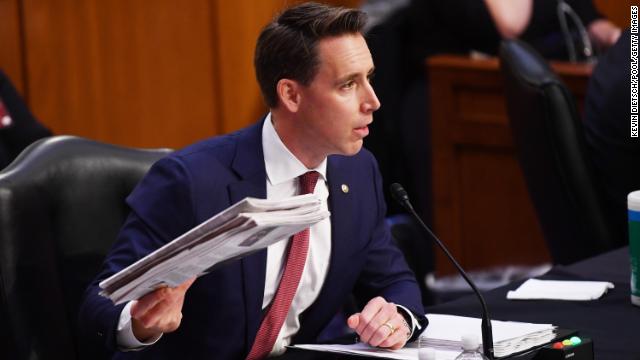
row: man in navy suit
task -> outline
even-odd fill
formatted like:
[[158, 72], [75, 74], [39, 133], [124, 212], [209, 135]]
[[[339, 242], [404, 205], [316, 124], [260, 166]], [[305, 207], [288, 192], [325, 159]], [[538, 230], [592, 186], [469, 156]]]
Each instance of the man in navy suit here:
[[640, 140], [631, 136], [631, 70], [629, 59], [631, 52], [631, 34], [629, 28], [622, 33], [616, 44], [599, 58], [598, 64], [594, 69], [590, 79], [584, 106], [584, 124], [586, 141], [593, 163], [597, 180], [601, 183], [605, 212], [610, 229], [613, 233], [614, 241], [612, 248], [629, 245], [627, 195], [631, 192], [640, 188], [640, 169], [636, 164], [640, 155]]
[[[270, 112], [261, 122], [235, 133], [206, 140], [176, 152], [156, 163], [127, 200], [131, 212], [98, 277], [88, 289], [80, 313], [82, 332], [100, 342], [118, 358], [257, 359], [282, 354], [288, 344], [313, 342], [352, 293], [361, 301], [363, 309], [347, 319], [348, 326], [355, 330], [362, 341], [373, 346], [397, 349], [416, 338], [426, 325], [417, 284], [401, 253], [394, 245], [384, 219], [386, 210], [379, 172], [374, 157], [361, 147], [374, 111], [381, 106], [369, 82], [374, 68], [369, 50], [360, 32], [367, 18], [360, 11], [310, 3], [289, 8], [263, 29], [256, 46], [255, 63], [257, 78]], [[248, 196], [273, 199], [288, 197], [302, 192], [313, 192], [322, 199], [331, 216], [288, 240], [279, 242], [266, 249], [233, 262], [175, 288], [162, 288], [126, 305], [116, 306], [98, 295], [99, 282], [233, 204]]]

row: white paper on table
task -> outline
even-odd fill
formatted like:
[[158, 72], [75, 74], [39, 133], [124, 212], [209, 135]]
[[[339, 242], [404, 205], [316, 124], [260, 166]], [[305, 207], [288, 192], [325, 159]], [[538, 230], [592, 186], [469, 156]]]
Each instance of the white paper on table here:
[[[306, 344], [291, 346], [293, 348], [345, 354], [365, 356], [375, 358], [393, 359], [402, 360], [414, 360], [418, 359], [418, 347], [417, 342], [405, 345], [404, 349], [390, 350], [373, 347], [363, 343], [344, 345], [322, 345]], [[452, 351], [448, 350], [438, 350], [436, 352], [436, 359], [441, 360], [454, 360], [460, 354], [461, 350]]]
[[[552, 341], [555, 337], [555, 331], [556, 327], [550, 324], [539, 324], [522, 322], [491, 320], [494, 346], [494, 353], [496, 357], [502, 357], [529, 349]], [[427, 314], [429, 324], [421, 337], [425, 338], [427, 346], [443, 350], [461, 350], [461, 337], [466, 334], [475, 334], [481, 342], [481, 318], [466, 317], [442, 314]]]
[[[434, 348], [437, 352], [437, 360], [454, 359], [461, 351], [461, 336], [468, 334], [475, 334], [481, 340], [481, 319], [451, 315], [435, 314], [426, 314], [429, 324], [421, 336], [426, 347]], [[498, 357], [503, 357], [515, 353], [527, 350], [537, 346], [551, 342], [556, 336], [556, 327], [550, 324], [538, 324], [519, 322], [491, 320], [494, 342], [494, 354]], [[359, 355], [382, 358], [416, 360], [418, 355], [418, 346], [416, 341], [398, 350], [390, 350], [374, 348], [362, 343], [346, 345], [295, 345], [294, 348]]]
[[509, 291], [507, 295], [507, 299], [514, 300], [539, 299], [562, 300], [585, 301], [598, 299], [604, 295], [608, 290], [614, 288], [614, 284], [609, 282], [595, 281], [567, 281], [547, 280], [529, 279], [514, 291]]

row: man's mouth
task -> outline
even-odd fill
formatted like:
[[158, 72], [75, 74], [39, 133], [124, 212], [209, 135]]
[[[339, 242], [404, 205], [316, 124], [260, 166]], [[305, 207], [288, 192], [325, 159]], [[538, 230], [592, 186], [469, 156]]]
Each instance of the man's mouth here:
[[369, 130], [367, 125], [364, 126], [355, 128], [354, 127], [354, 131], [362, 138], [366, 137], [369, 133]]

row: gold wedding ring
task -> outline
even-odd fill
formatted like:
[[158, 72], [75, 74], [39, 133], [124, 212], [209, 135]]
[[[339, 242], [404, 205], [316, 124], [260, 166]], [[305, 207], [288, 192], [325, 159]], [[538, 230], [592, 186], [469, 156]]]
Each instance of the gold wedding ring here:
[[390, 336], [396, 331], [396, 328], [388, 322], [385, 323], [381, 325], [387, 327], [390, 331], [389, 337]]

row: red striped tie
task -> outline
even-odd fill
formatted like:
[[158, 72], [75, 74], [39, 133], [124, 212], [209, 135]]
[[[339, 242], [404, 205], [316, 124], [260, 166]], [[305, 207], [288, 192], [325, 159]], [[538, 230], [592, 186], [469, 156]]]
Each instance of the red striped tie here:
[[[250, 352], [246, 359], [251, 360], [263, 359], [267, 357], [273, 348], [291, 305], [303, 272], [306, 260], [309, 244], [309, 228], [307, 228], [292, 237], [282, 277], [275, 295], [271, 303], [270, 307], [261, 324]], [[304, 174], [299, 177], [300, 189], [301, 194], [313, 193], [319, 174], [317, 171], [311, 171]]]

